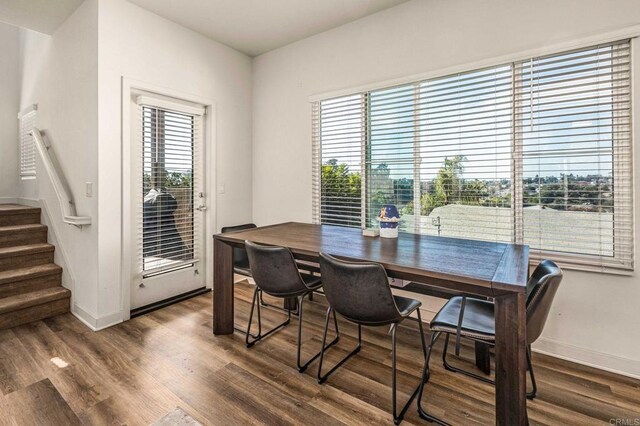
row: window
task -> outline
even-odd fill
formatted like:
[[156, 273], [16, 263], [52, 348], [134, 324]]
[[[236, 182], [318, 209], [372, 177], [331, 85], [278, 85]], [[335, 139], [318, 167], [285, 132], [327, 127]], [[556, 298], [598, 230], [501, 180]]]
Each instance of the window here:
[[184, 107], [184, 111], [165, 107], [162, 101], [141, 96], [137, 99], [140, 105], [141, 123], [141, 172], [137, 199], [140, 204], [137, 209], [143, 214], [138, 218], [141, 234], [139, 238], [142, 243], [140, 250], [143, 275], [174, 270], [180, 267], [188, 267], [197, 261], [197, 239], [199, 225], [194, 210], [194, 197], [197, 197], [198, 176], [195, 172], [199, 160], [201, 119], [202, 111], [191, 113], [191, 109]]
[[23, 111], [18, 115], [19, 125], [20, 162], [20, 177], [23, 179], [33, 179], [36, 175], [36, 152], [35, 143], [30, 133], [35, 125], [37, 105], [33, 105]]
[[354, 95], [323, 102], [314, 107], [314, 148], [314, 166], [316, 170], [314, 174], [314, 213], [322, 223], [355, 227], [361, 227], [363, 222], [362, 211], [362, 157], [365, 144], [364, 115], [365, 95]]
[[624, 41], [547, 56], [316, 102], [313, 107], [314, 222], [361, 227], [374, 226], [381, 204], [394, 203], [401, 213], [400, 231], [426, 234], [529, 244], [533, 258], [550, 257], [568, 266], [601, 270], [628, 269], [633, 268], [630, 88], [630, 42]]

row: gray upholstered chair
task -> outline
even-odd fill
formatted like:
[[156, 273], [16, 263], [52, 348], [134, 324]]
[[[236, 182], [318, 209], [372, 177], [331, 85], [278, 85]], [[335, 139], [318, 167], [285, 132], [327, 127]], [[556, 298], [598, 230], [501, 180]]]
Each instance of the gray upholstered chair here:
[[[233, 260], [234, 272], [237, 274], [249, 277], [251, 277], [251, 270], [250, 270], [248, 257], [245, 248], [235, 247], [233, 249]], [[231, 226], [222, 227], [221, 232], [224, 233], [233, 232], [256, 228], [257, 226], [252, 223], [246, 224]]]
[[[245, 246], [247, 253], [252, 276], [256, 284], [251, 306], [246, 336], [246, 344], [249, 349], [256, 343], [289, 324], [291, 319], [291, 311], [287, 309], [287, 319], [264, 334], [262, 332], [260, 296], [263, 292], [273, 297], [282, 298], [297, 298], [298, 322], [297, 367], [300, 372], [305, 371], [309, 364], [315, 360], [322, 352], [321, 350], [302, 365], [301, 360], [301, 338], [303, 319], [303, 306], [304, 298], [322, 286], [320, 277], [302, 273], [298, 269], [294, 258], [289, 248], [259, 245], [249, 241], [245, 241]], [[251, 328], [255, 307], [257, 306], [258, 332], [255, 336], [251, 334]], [[334, 315], [334, 320], [336, 328], [336, 338], [325, 347], [323, 341], [323, 350], [337, 343], [339, 339], [337, 328], [337, 321]]]
[[[361, 350], [362, 338], [361, 330], [362, 326], [391, 326], [392, 344], [392, 399], [394, 423], [399, 424], [402, 420], [407, 409], [417, 394], [419, 386], [414, 392], [398, 414], [396, 404], [396, 334], [398, 324], [410, 316], [413, 311], [417, 313], [423, 351], [426, 358], [426, 348], [420, 312], [421, 303], [417, 300], [393, 295], [389, 283], [385, 270], [379, 263], [359, 263], [343, 261], [321, 252], [320, 257], [320, 266], [324, 292], [329, 304], [327, 312], [318, 372], [318, 383], [324, 383], [330, 375], [350, 358]], [[358, 343], [356, 348], [326, 373], [322, 375], [322, 367], [329, 324], [331, 314], [335, 316], [336, 312], [349, 321], [358, 325]]]
[[[441, 334], [446, 334], [443, 352], [443, 364], [447, 370], [464, 374], [495, 385], [495, 380], [453, 366], [447, 362], [447, 352], [450, 335], [457, 334], [465, 338], [493, 345], [495, 344], [495, 333], [494, 302], [468, 297], [457, 296], [450, 299], [436, 315], [429, 325], [432, 335], [427, 351], [425, 367], [423, 373], [423, 383], [427, 384], [429, 377], [429, 361], [432, 348]], [[526, 351], [527, 367], [532, 381], [532, 391], [527, 394], [527, 398], [531, 399], [535, 398], [537, 390], [531, 357], [531, 344], [536, 341], [541, 334], [549, 314], [552, 303], [563, 276], [561, 269], [553, 262], [549, 260], [544, 260], [535, 269], [527, 283], [526, 294], [526, 325], [527, 347]], [[421, 406], [421, 400], [423, 389], [419, 390], [418, 405], [420, 416], [428, 420], [442, 422], [425, 412]]]

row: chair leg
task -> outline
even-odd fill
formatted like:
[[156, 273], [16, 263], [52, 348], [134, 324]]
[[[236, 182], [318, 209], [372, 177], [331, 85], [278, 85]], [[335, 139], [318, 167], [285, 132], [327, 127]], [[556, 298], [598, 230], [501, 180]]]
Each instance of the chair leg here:
[[428, 382], [430, 375], [429, 363], [433, 347], [435, 344], [441, 333], [439, 332], [434, 332], [431, 336], [430, 342], [427, 348], [426, 353], [421, 383], [419, 388], [417, 401], [418, 413], [421, 418], [430, 422], [434, 422], [441, 425], [448, 425], [447, 423], [438, 418], [427, 413], [425, 409], [422, 406], [422, 398], [424, 391], [424, 387]]
[[337, 364], [329, 371], [324, 375], [322, 375], [322, 367], [325, 349], [326, 341], [330, 318], [332, 312], [334, 317], [334, 321], [337, 331], [337, 320], [335, 312], [330, 306], [327, 310], [327, 313], [325, 323], [325, 329], [323, 335], [321, 352], [320, 353], [320, 359], [318, 369], [317, 379], [319, 384], [321, 384], [325, 382], [331, 374], [335, 371], [350, 358], [361, 350], [362, 343], [361, 332], [361, 325], [358, 325], [358, 344], [354, 350], [352, 351]]
[[[291, 319], [291, 313], [289, 310], [287, 319], [264, 334], [262, 334], [261, 311], [259, 300], [259, 294], [261, 291], [257, 286], [252, 300], [252, 304], [247, 329], [245, 342], [247, 348], [251, 348], [256, 343], [289, 324]], [[258, 328], [258, 334], [255, 336], [250, 333], [253, 319], [254, 307], [257, 306]]]
[[527, 393], [527, 399], [533, 400], [536, 396], [537, 392], [537, 386], [536, 382], [533, 368], [531, 351], [531, 347], [532, 346], [528, 345], [526, 351], [527, 363], [532, 385], [532, 391]]
[[[336, 337], [328, 345], [324, 346], [324, 340], [322, 349], [307, 361], [303, 364], [301, 364], [301, 343], [302, 335], [303, 313], [303, 303], [305, 295], [298, 297], [298, 331], [297, 354], [297, 367], [299, 372], [301, 373], [305, 371], [311, 362], [312, 362], [320, 356], [323, 351], [336, 344], [339, 340], [339, 332], [337, 323], [337, 319], [335, 317], [335, 311], [334, 314]], [[308, 293], [309, 295], [312, 293]]]
[[442, 358], [444, 366], [446, 370], [466, 375], [487, 383], [495, 385], [495, 381], [490, 379], [465, 370], [460, 368], [455, 367], [451, 365], [447, 362], [447, 352], [450, 334], [446, 333], [445, 341]]
[[423, 351], [425, 371], [423, 369], [423, 377], [419, 384], [403, 407], [398, 415], [396, 406], [397, 400], [397, 384], [396, 376], [397, 372], [396, 363], [396, 342], [397, 324], [392, 325], [391, 335], [392, 333], [392, 394], [393, 408], [394, 424], [399, 424], [403, 419], [406, 412], [416, 397], [418, 397], [418, 413], [422, 412], [427, 420], [435, 421], [441, 424], [446, 424], [438, 419], [426, 413], [420, 406], [420, 399], [422, 395], [424, 384], [428, 379], [429, 374], [428, 369], [428, 361], [430, 356], [431, 348], [437, 337], [433, 338], [428, 348], [425, 341], [420, 309], [417, 309], [417, 314], [419, 325], [420, 335]]

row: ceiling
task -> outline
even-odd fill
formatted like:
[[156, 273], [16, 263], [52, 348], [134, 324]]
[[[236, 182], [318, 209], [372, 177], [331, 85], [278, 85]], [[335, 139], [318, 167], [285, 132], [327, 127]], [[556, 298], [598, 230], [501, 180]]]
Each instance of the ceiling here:
[[310, 36], [336, 27], [407, 1], [408, 0], [129, 0], [129, 1], [161, 16], [251, 56], [255, 56]]
[[0, 22], [6, 23], [16, 26], [26, 28], [46, 34], [53, 34], [58, 27], [76, 10], [83, 0], [0, 0]]

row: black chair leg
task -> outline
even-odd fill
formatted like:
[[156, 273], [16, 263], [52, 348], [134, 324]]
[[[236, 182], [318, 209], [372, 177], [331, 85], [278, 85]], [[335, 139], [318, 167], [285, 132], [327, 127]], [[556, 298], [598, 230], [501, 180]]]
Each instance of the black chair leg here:
[[439, 332], [434, 332], [431, 337], [430, 342], [427, 348], [421, 383], [419, 388], [417, 400], [417, 410], [420, 417], [425, 420], [441, 425], [447, 425], [449, 424], [436, 417], [428, 413], [422, 406], [422, 399], [425, 385], [427, 384], [430, 377], [429, 363], [433, 347], [435, 344], [441, 333]]
[[447, 352], [450, 334], [446, 333], [445, 341], [442, 358], [444, 366], [446, 370], [466, 375], [487, 383], [495, 385], [495, 381], [490, 379], [465, 370], [460, 368], [455, 367], [451, 365], [447, 362]]
[[[263, 335], [262, 333], [261, 316], [261, 312], [259, 300], [259, 294], [262, 291], [256, 286], [253, 297], [247, 329], [245, 342], [247, 348], [254, 346], [259, 341], [265, 338], [273, 333], [289, 324], [291, 319], [291, 313], [289, 310], [287, 318], [284, 322], [276, 326]], [[257, 305], [258, 329], [258, 333], [255, 337], [251, 333], [251, 328], [253, 319], [254, 309]]]
[[[303, 303], [305, 295], [298, 297], [298, 323], [298, 333], [297, 356], [297, 367], [299, 372], [301, 373], [305, 371], [311, 362], [318, 358], [323, 352], [323, 351], [336, 344], [339, 340], [339, 333], [337, 321], [335, 317], [335, 311], [334, 314], [336, 337], [329, 344], [325, 346], [323, 340], [323, 345], [322, 349], [307, 361], [301, 365], [301, 344], [302, 334], [303, 312]], [[311, 293], [307, 293], [310, 295]]]
[[531, 351], [531, 347], [532, 346], [528, 345], [526, 350], [527, 364], [530, 375], [532, 386], [532, 391], [527, 393], [527, 399], [533, 400], [536, 396], [537, 392], [537, 386], [536, 382], [533, 368]]
[[325, 349], [326, 341], [330, 318], [331, 314], [333, 313], [335, 325], [337, 331], [337, 320], [335, 312], [330, 306], [327, 310], [327, 313], [325, 323], [325, 329], [323, 335], [322, 344], [322, 348], [320, 354], [320, 359], [318, 369], [317, 379], [319, 384], [324, 383], [331, 374], [335, 371], [350, 358], [361, 350], [362, 343], [361, 332], [361, 325], [358, 325], [358, 344], [354, 350], [352, 351], [337, 364], [329, 371], [324, 375], [322, 375], [322, 367]]
[[[394, 424], [399, 425], [404, 417], [409, 407], [421, 390], [422, 386], [422, 380], [419, 384], [401, 410], [399, 414], [397, 412], [397, 392], [396, 377], [397, 373], [396, 362], [396, 342], [397, 324], [393, 324], [391, 329], [392, 339], [392, 398], [393, 410]], [[418, 308], [417, 312], [421, 343], [423, 350], [423, 355], [425, 362], [428, 354], [424, 334], [420, 310]]]

